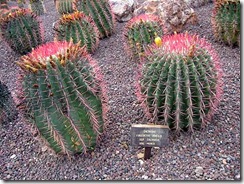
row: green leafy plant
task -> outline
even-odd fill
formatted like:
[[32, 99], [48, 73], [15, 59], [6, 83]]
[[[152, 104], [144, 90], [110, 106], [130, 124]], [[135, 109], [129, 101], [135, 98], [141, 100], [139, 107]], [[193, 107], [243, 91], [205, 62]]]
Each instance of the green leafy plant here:
[[93, 53], [98, 46], [99, 42], [99, 34], [98, 29], [95, 24], [93, 20], [88, 16], [87, 16], [82, 12], [76, 12], [71, 14], [65, 15], [63, 15], [55, 25], [54, 29], [55, 31], [55, 38], [60, 41], [65, 41], [63, 40], [69, 41], [73, 40], [73, 43], [77, 43], [79, 42], [81, 47], [86, 46], [87, 51], [91, 53]]
[[43, 0], [31, 0], [29, 1], [30, 3], [30, 8], [32, 12], [39, 16], [39, 15], [43, 15], [45, 12], [44, 3], [43, 5]]
[[163, 24], [161, 20], [157, 17], [153, 15], [144, 15], [144, 14], [135, 17], [129, 21], [126, 25], [124, 29], [124, 37], [125, 49], [130, 56], [133, 57], [134, 60], [139, 62], [144, 60], [144, 54], [145, 49], [148, 45], [153, 43], [156, 37], [160, 37], [167, 33], [163, 27]]
[[69, 155], [93, 150], [99, 138], [103, 131], [106, 109], [106, 99], [104, 91], [104, 83], [97, 63], [87, 54], [86, 49], [82, 48], [77, 44], [76, 45], [66, 42], [50, 42], [34, 50], [29, 54], [21, 57], [20, 61], [17, 64], [23, 69], [22, 80], [24, 102], [26, 111], [26, 115], [30, 117], [42, 136], [53, 150], [57, 153], [61, 153]]
[[196, 35], [180, 34], [176, 34], [171, 36], [164, 36], [162, 39], [162, 47], [152, 46], [146, 53], [148, 62], [143, 66], [143, 72], [137, 77], [141, 84], [137, 83], [137, 96], [140, 102], [141, 101], [147, 115], [153, 123], [167, 125], [172, 129], [193, 131], [196, 128], [204, 127], [210, 119], [219, 102], [222, 92], [222, 73], [218, 56], [210, 44], [204, 39], [200, 38]]
[[41, 44], [43, 41], [42, 35], [43, 35], [41, 30], [40, 23], [36, 17], [36, 15], [32, 13], [27, 9], [15, 9], [15, 10], [7, 14], [7, 16], [3, 16], [0, 21], [1, 33], [3, 38], [9, 45], [13, 50], [21, 54], [25, 54], [29, 52], [34, 48]]
[[239, 0], [216, 0], [214, 3], [214, 7], [211, 20], [214, 33], [214, 35], [216, 39], [225, 43], [232, 46], [236, 45], [240, 45], [240, 32], [241, 12], [241, 5]]
[[80, 11], [84, 12], [84, 13], [92, 18], [97, 26], [100, 33], [100, 38], [108, 37], [111, 36], [115, 29], [115, 20], [114, 15], [112, 12], [110, 5], [107, 0], [78, 0], [77, 6], [77, 10]]

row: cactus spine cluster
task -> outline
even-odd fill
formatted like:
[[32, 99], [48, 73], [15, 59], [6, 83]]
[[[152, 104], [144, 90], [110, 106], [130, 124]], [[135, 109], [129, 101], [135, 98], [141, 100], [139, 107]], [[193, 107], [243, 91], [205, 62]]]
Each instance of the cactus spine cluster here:
[[65, 14], [73, 13], [76, 9], [76, 6], [77, 0], [55, 0], [56, 10], [57, 8], [58, 13], [62, 15]]
[[166, 31], [163, 28], [163, 24], [161, 20], [157, 17], [153, 15], [139, 15], [130, 20], [125, 27], [124, 32], [125, 48], [127, 52], [134, 60], [139, 62], [143, 60], [144, 56], [145, 52], [144, 54], [145, 49], [149, 44], [153, 43], [156, 37], [160, 37], [164, 35]]
[[43, 15], [45, 11], [44, 4], [43, 5], [43, 0], [30, 0], [30, 8], [32, 12], [39, 16], [39, 15]]
[[97, 26], [100, 34], [100, 38], [108, 37], [111, 36], [114, 31], [115, 27], [115, 19], [111, 9], [110, 5], [107, 0], [78, 0], [77, 7], [78, 11], [81, 11], [92, 18]]
[[142, 104], [145, 108], [147, 114], [155, 124], [161, 124], [168, 125], [169, 127], [178, 131], [183, 130], [193, 131], [195, 128], [199, 128], [205, 125], [210, 119], [217, 105], [222, 92], [221, 83], [222, 73], [218, 57], [209, 43], [195, 35], [181, 34], [177, 34], [170, 36], [164, 36], [162, 39], [162, 47], [152, 46], [147, 52], [147, 59], [149, 62], [143, 66], [143, 71], [139, 77], [140, 83], [137, 87], [138, 91], [137, 95]]
[[9, 13], [8, 15], [1, 18], [0, 23], [2, 36], [4, 39], [9, 45], [13, 50], [21, 54], [25, 54], [29, 52], [34, 48], [41, 44], [43, 41], [40, 25], [40, 23], [37, 18], [35, 14], [31, 13], [28, 9], [18, 9], [14, 11]]
[[220, 41], [232, 46], [236, 45], [240, 45], [240, 33], [241, 7], [240, 0], [216, 0], [214, 3], [214, 7], [211, 20], [214, 33], [215, 37]]
[[34, 50], [28, 55], [22, 56], [18, 64], [23, 70], [22, 79], [24, 98], [26, 109], [40, 133], [46, 140], [50, 147], [57, 153], [61, 153], [69, 155], [88, 151], [93, 149], [100, 135], [103, 131], [104, 121], [103, 114], [104, 106], [102, 103], [104, 96], [102, 96], [102, 88], [99, 84], [102, 79], [98, 66], [95, 61], [87, 54], [86, 50], [78, 45], [65, 42], [50, 42]]
[[14, 102], [12, 98], [11, 94], [6, 85], [4, 84], [0, 81], [0, 127], [2, 123], [7, 122], [14, 120], [17, 114], [17, 113]]
[[95, 24], [93, 20], [88, 16], [81, 12], [77, 12], [67, 15], [63, 15], [56, 24], [54, 29], [55, 31], [55, 38], [58, 40], [62, 41], [64, 40], [69, 41], [73, 40], [73, 43], [77, 43], [79, 42], [81, 47], [86, 45], [86, 48], [89, 53], [93, 53], [98, 46], [99, 42], [99, 34], [98, 29]]

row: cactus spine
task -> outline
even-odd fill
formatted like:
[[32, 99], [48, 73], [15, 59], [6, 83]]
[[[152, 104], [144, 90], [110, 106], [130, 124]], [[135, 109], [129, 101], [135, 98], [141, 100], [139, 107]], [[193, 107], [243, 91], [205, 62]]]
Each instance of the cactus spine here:
[[139, 90], [142, 93], [137, 93], [139, 99], [143, 101], [143, 106], [146, 107], [146, 113], [155, 124], [164, 124], [169, 125], [169, 127], [178, 131], [182, 130], [187, 130], [192, 131], [196, 128], [204, 126], [210, 118], [217, 106], [217, 104], [222, 92], [221, 83], [222, 72], [219, 65], [219, 59], [209, 43], [195, 35], [179, 34], [178, 35], [166, 36], [162, 38], [163, 45], [160, 47], [152, 46], [147, 52], [147, 59], [150, 61], [144, 66], [140, 81]]
[[39, 16], [39, 15], [43, 15], [45, 11], [44, 4], [43, 5], [43, 0], [30, 0], [30, 8], [32, 12]]
[[58, 13], [62, 15], [65, 14], [73, 13], [76, 9], [76, 6], [77, 0], [55, 0], [56, 10], [57, 8]]
[[55, 38], [58, 40], [62, 41], [64, 40], [69, 41], [73, 40], [73, 43], [77, 43], [80, 42], [80, 46], [86, 46], [87, 51], [91, 53], [93, 53], [98, 46], [99, 42], [99, 33], [97, 28], [93, 20], [92, 19], [81, 12], [75, 12], [75, 13], [67, 15], [63, 15], [56, 24], [54, 29], [55, 31]]
[[158, 17], [157, 17], [153, 15], [139, 15], [130, 20], [126, 25], [124, 31], [125, 48], [128, 54], [136, 61], [143, 61], [144, 53], [145, 49], [149, 44], [153, 43], [156, 37], [161, 37], [166, 32], [163, 28], [163, 24]]
[[27, 55], [22, 57], [18, 65], [22, 68], [24, 72], [22, 76], [23, 84], [23, 89], [27, 110], [33, 118], [34, 123], [43, 137], [45, 138], [51, 148], [57, 153], [71, 154], [85, 152], [93, 149], [100, 135], [103, 131], [103, 109], [101, 88], [98, 83], [102, 80], [99, 69], [95, 61], [87, 54], [85, 49], [67, 42], [52, 42], [41, 46]]
[[34, 14], [29, 11], [30, 10], [24, 9], [17, 9], [6, 16], [2, 17], [0, 22], [2, 34], [2, 36], [4, 39], [10, 46], [13, 50], [21, 54], [25, 54], [29, 52], [34, 48], [41, 44], [43, 41], [40, 25], [40, 23]]
[[115, 19], [111, 9], [110, 5], [107, 0], [79, 0], [77, 5], [77, 9], [80, 11], [84, 12], [84, 13], [92, 18], [97, 26], [100, 33], [100, 38], [108, 37], [114, 32], [115, 26]]
[[239, 0], [216, 0], [214, 3], [214, 7], [211, 20], [214, 33], [215, 37], [220, 41], [232, 46], [236, 45], [240, 45], [240, 31], [241, 9], [241, 5]]

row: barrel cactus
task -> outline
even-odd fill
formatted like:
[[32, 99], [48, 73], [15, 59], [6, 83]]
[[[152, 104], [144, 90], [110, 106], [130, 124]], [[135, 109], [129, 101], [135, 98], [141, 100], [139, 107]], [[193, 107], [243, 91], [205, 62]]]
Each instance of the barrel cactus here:
[[0, 10], [3, 9], [8, 9], [8, 7], [7, 0], [0, 0]]
[[213, 29], [215, 37], [220, 41], [232, 46], [236, 45], [240, 45], [240, 33], [241, 11], [241, 7], [240, 0], [215, 0], [214, 5], [214, 7], [211, 19]]
[[204, 39], [200, 38], [196, 35], [185, 34], [177, 34], [169, 36], [164, 36], [162, 39], [162, 47], [151, 46], [146, 53], [148, 62], [144, 65], [138, 80], [140, 80], [140, 84], [137, 83], [137, 95], [139, 100], [141, 101], [146, 113], [151, 121], [156, 124], [168, 125], [170, 128], [178, 131], [183, 130], [187, 130], [192, 131], [196, 128], [200, 128], [206, 125], [210, 120], [212, 115], [218, 104], [222, 91], [222, 72], [217, 54], [209, 43]]
[[55, 1], [56, 8], [59, 14], [64, 15], [62, 14], [67, 14], [72, 13], [76, 10], [76, 6], [77, 0], [55, 0], [54, 3]]
[[85, 45], [88, 52], [93, 53], [98, 46], [99, 42], [99, 33], [97, 28], [93, 20], [92, 19], [81, 12], [76, 12], [68, 15], [63, 15], [55, 25], [54, 29], [55, 31], [55, 37], [57, 40], [64, 41], [64, 40], [69, 41], [73, 40], [73, 43], [77, 43], [79, 42], [81, 47]]
[[114, 15], [112, 12], [109, 2], [106, 0], [78, 0], [77, 6], [77, 10], [80, 11], [84, 12], [84, 13], [92, 18], [97, 26], [100, 34], [100, 38], [108, 37], [111, 36], [115, 29], [115, 20]]
[[20, 61], [17, 64], [23, 69], [22, 78], [22, 85], [26, 116], [30, 118], [50, 147], [57, 153], [69, 155], [79, 153], [85, 153], [90, 150], [94, 149], [98, 139], [99, 139], [104, 127], [104, 113], [106, 110], [106, 104], [101, 102], [106, 102], [106, 98], [103, 94], [104, 86], [101, 73], [96, 62], [87, 53], [85, 49], [76, 44], [65, 42], [59, 42], [55, 41], [42, 45], [27, 55], [21, 57]]
[[43, 0], [31, 0], [29, 2], [30, 4], [30, 8], [32, 12], [39, 16], [39, 15], [43, 15], [45, 11], [44, 4], [43, 5]]
[[12, 121], [17, 117], [17, 111], [15, 107], [15, 104], [12, 97], [10, 92], [5, 84], [3, 84], [0, 80], [0, 127], [3, 123], [7, 122]]
[[43, 42], [43, 38], [42, 36], [43, 34], [41, 30], [40, 23], [35, 14], [31, 13], [28, 9], [15, 9], [17, 10], [11, 12], [6, 16], [2, 17], [0, 21], [1, 31], [2, 36], [4, 39], [9, 45], [13, 50], [21, 54], [25, 54], [29, 52], [34, 48], [41, 44]]
[[124, 29], [124, 38], [125, 48], [127, 52], [134, 60], [138, 62], [143, 61], [145, 52], [144, 54], [145, 49], [149, 44], [153, 43], [156, 37], [160, 37], [167, 33], [165, 29], [164, 29], [162, 21], [156, 16], [152, 15], [144, 15], [144, 14], [135, 17], [129, 21], [126, 25]]

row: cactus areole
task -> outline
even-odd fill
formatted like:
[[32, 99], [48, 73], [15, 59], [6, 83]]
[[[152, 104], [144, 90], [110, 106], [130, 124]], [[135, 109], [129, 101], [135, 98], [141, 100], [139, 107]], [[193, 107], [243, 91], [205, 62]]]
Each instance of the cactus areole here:
[[21, 57], [20, 61], [17, 63], [23, 70], [22, 79], [23, 91], [27, 108], [26, 110], [44, 139], [53, 150], [58, 153], [71, 154], [85, 152], [94, 148], [99, 137], [103, 130], [103, 119], [101, 93], [100, 87], [98, 84], [99, 80], [99, 71], [96, 67], [96, 62], [87, 54], [85, 49], [73, 44], [65, 42], [50, 42], [34, 50], [29, 54]]
[[218, 57], [209, 43], [195, 35], [190, 35], [186, 34], [177, 34], [170, 36], [164, 36], [162, 39], [162, 46], [160, 47], [155, 45], [146, 51], [147, 58], [149, 62], [143, 66], [143, 73], [139, 76], [140, 82], [138, 91], [142, 92], [137, 94], [143, 105], [149, 118], [156, 124], [168, 125], [171, 129], [192, 131], [205, 125], [213, 113], [216, 107], [222, 91], [221, 84], [221, 78], [222, 74]]

